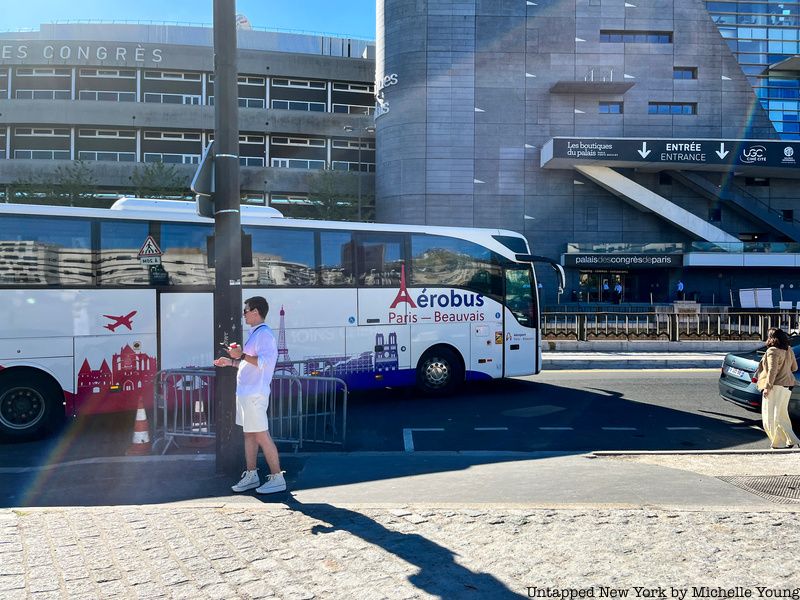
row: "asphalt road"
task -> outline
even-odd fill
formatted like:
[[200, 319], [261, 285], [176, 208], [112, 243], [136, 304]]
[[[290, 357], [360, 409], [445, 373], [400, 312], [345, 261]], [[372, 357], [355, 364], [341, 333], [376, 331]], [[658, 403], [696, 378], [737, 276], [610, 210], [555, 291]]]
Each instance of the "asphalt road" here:
[[[550, 451], [751, 449], [767, 447], [759, 416], [721, 400], [717, 393], [718, 370], [695, 370], [553, 371], [529, 378], [472, 384], [453, 397], [437, 399], [422, 397], [412, 390], [388, 390], [350, 395], [346, 451]], [[123, 455], [130, 442], [134, 414], [91, 416], [66, 424], [60, 435], [44, 441], [0, 445], [0, 467], [21, 467], [74, 460]], [[205, 448], [183, 448], [184, 452], [213, 452], [213, 445]]]
[[442, 399], [423, 398], [406, 391], [387, 392], [384, 396], [353, 395], [348, 414], [348, 448], [352, 450], [411, 450], [420, 451], [487, 450], [542, 451], [744, 449], [765, 447], [765, 437], [760, 428], [760, 414], [749, 412], [722, 400], [717, 393], [718, 370], [553, 371], [529, 378], [497, 381], [471, 386], [455, 397]]

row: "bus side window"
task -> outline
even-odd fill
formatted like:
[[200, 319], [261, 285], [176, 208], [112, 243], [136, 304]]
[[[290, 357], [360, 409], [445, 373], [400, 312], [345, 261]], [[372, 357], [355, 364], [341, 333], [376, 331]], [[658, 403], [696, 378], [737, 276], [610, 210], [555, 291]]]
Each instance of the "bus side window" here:
[[348, 232], [340, 231], [328, 231], [322, 230], [320, 234], [320, 286], [350, 286], [354, 284], [353, 260], [354, 260], [352, 235]]
[[403, 269], [404, 262], [402, 237], [395, 234], [370, 233], [358, 239], [356, 256], [357, 260], [358, 285], [368, 287], [399, 286]]
[[214, 285], [214, 270], [207, 266], [208, 262], [206, 252], [208, 236], [213, 235], [213, 226], [204, 224], [162, 223], [161, 228], [161, 249], [163, 253], [161, 263], [168, 276], [170, 285]]
[[274, 227], [263, 228], [245, 227], [245, 232], [252, 235], [253, 267], [243, 268], [243, 282], [250, 285], [271, 286], [306, 287], [315, 286], [316, 280], [314, 249], [314, 231]]
[[56, 218], [7, 215], [0, 219], [0, 282], [24, 285], [62, 285], [89, 286], [93, 284], [93, 275], [90, 224], [88, 220], [69, 218]]
[[461, 287], [491, 297], [499, 299], [502, 295], [503, 284], [502, 271], [497, 258], [491, 251], [481, 246], [461, 239], [421, 234], [412, 234], [411, 239], [412, 271], [412, 286], [426, 286]]
[[138, 258], [138, 252], [149, 236], [149, 223], [145, 222], [115, 221], [100, 221], [100, 243], [98, 255], [97, 274], [97, 282], [99, 286], [120, 285], [148, 285], [150, 281], [150, 272], [161, 265], [146, 266], [141, 264]]

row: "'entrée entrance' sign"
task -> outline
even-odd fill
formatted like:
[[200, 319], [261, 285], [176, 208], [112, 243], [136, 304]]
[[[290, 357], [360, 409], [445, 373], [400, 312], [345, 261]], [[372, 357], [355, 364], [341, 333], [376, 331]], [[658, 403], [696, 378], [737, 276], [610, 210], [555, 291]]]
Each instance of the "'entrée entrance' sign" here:
[[581, 268], [586, 270], [599, 269], [631, 269], [654, 268], [669, 268], [683, 266], [683, 254], [615, 254], [611, 253], [601, 254], [576, 254], [563, 254], [563, 266]]
[[657, 169], [708, 168], [749, 167], [775, 169], [795, 169], [800, 163], [800, 142], [765, 140], [697, 139], [574, 138], [557, 137], [548, 141], [541, 150], [541, 166], [545, 168], [569, 168], [576, 165], [599, 165], [615, 167], [641, 167], [646, 165]]

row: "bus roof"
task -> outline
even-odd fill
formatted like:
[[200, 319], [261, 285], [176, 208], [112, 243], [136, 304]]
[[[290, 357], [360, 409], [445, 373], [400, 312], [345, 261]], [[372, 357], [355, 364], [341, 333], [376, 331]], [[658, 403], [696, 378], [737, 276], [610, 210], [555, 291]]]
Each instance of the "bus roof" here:
[[[342, 221], [331, 221], [287, 218], [274, 208], [262, 206], [241, 206], [241, 225], [268, 225], [283, 227], [310, 227], [322, 229], [360, 231], [426, 233], [470, 240], [507, 255], [510, 249], [493, 236], [506, 236], [525, 239], [522, 234], [510, 230], [487, 228], [457, 227], [383, 223], [369, 223]], [[126, 197], [116, 201], [110, 209], [5, 203], [0, 203], [0, 214], [109, 219], [153, 220], [173, 222], [213, 224], [213, 219], [197, 216], [194, 202], [188, 201], [136, 198]]]

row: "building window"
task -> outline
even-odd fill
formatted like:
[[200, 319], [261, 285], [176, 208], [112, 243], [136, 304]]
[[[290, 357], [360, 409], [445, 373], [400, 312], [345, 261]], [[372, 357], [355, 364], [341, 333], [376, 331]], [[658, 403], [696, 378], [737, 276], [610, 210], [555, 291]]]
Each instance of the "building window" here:
[[374, 84], [362, 84], [334, 82], [332, 84], [334, 90], [338, 91], [342, 91], [364, 93], [374, 94]]
[[342, 104], [334, 103], [332, 107], [334, 113], [365, 115], [370, 115], [374, 114], [375, 109], [374, 105], [365, 106], [363, 105]]
[[[332, 147], [342, 149], [358, 149], [359, 145], [358, 141], [347, 139], [334, 139], [332, 142]], [[361, 145], [362, 150], [375, 150], [375, 141], [362, 140]]]
[[201, 95], [185, 94], [155, 93], [144, 93], [144, 102], [149, 103], [166, 103], [173, 104], [196, 105], [200, 105], [201, 101]]
[[159, 162], [170, 164], [199, 164], [200, 156], [199, 154], [188, 154], [166, 153], [144, 153], [144, 162], [148, 163]]
[[599, 113], [604, 114], [623, 114], [623, 103], [616, 101], [600, 101], [598, 107]]
[[320, 138], [304, 138], [290, 137], [274, 136], [270, 139], [273, 145], [297, 146], [325, 147], [325, 140]]
[[78, 96], [79, 100], [98, 101], [127, 102], [136, 102], [136, 92], [95, 91], [88, 90], [81, 90]]
[[48, 160], [70, 160], [70, 152], [67, 150], [14, 150], [14, 159], [25, 159]]
[[88, 138], [120, 139], [135, 139], [135, 130], [117, 130], [95, 129], [79, 129], [79, 137]]
[[92, 161], [125, 162], [135, 162], [136, 158], [134, 152], [119, 152], [97, 151], [79, 151], [79, 160]]
[[745, 186], [752, 187], [769, 187], [770, 183], [768, 178], [752, 177], [745, 177]]
[[793, 209], [784, 209], [780, 212], [782, 212], [782, 217], [783, 221], [788, 222], [793, 222], [794, 220]]
[[265, 137], [259, 135], [239, 134], [239, 144], [250, 144], [263, 145], [265, 142]]
[[648, 114], [655, 114], [688, 115], [693, 115], [697, 114], [697, 103], [662, 102], [650, 102], [648, 105]]
[[87, 78], [111, 78], [136, 79], [136, 70], [98, 69], [80, 69], [80, 76]]
[[313, 170], [320, 170], [325, 168], [325, 161], [321, 160], [291, 159], [285, 158], [271, 158], [271, 166], [279, 168], [287, 168]]
[[173, 72], [165, 71], [145, 71], [144, 77], [147, 79], [168, 80], [173, 81], [201, 81], [201, 77], [200, 73]]
[[239, 159], [240, 166], [249, 167], [264, 167], [264, 157], [256, 157], [240, 156]]
[[25, 89], [18, 89], [15, 93], [16, 99], [52, 100], [67, 100], [71, 99], [71, 92], [68, 90], [45, 90], [39, 89], [35, 90]]
[[673, 67], [673, 79], [697, 79], [697, 67]]
[[673, 40], [673, 33], [670, 31], [638, 31], [616, 30], [601, 30], [599, 41], [605, 43], [647, 43], [670, 44]]
[[18, 127], [14, 129], [14, 134], [19, 137], [70, 137], [70, 130], [67, 128], [26, 128]]
[[238, 97], [238, 106], [241, 108], [252, 108], [263, 109], [265, 105], [264, 99], [256, 98], [246, 98]]
[[321, 112], [325, 112], [326, 107], [324, 103], [318, 102], [292, 101], [282, 100], [272, 100], [272, 109], [280, 109], [302, 111]]
[[144, 131], [144, 139], [153, 140], [185, 141], [200, 141], [201, 137], [201, 133], [189, 132], [161, 131]]
[[[263, 109], [265, 106], [265, 101], [259, 98], [239, 97], [238, 100], [238, 106], [241, 108], [252, 108]], [[214, 106], [214, 95], [210, 95], [207, 97], [209, 106]]]
[[272, 79], [272, 86], [275, 87], [301, 88], [312, 89], [327, 89], [326, 82], [322, 81], [301, 80], [295, 79]]
[[21, 77], [71, 77], [71, 69], [65, 68], [17, 68], [14, 75]]
[[361, 162], [362, 163], [347, 161], [332, 161], [331, 166], [331, 170], [342, 171], [367, 172], [375, 172], [375, 163]]

